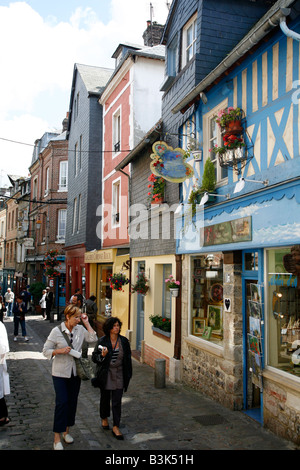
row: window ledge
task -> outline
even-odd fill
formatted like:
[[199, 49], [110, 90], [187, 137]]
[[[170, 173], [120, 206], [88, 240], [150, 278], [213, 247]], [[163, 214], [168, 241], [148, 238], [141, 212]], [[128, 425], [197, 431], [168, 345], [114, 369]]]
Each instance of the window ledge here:
[[152, 325], [153, 335], [161, 338], [167, 341], [171, 342], [171, 332], [167, 332], [153, 326]]
[[300, 391], [300, 381], [299, 377], [292, 376], [288, 373], [277, 370], [270, 369], [268, 368], [269, 369], [264, 369], [262, 373], [263, 377], [279, 385], [281, 385], [299, 393]]
[[224, 357], [224, 352], [223, 347], [209, 342], [205, 340], [203, 340], [199, 338], [194, 338], [190, 336], [185, 338], [186, 343], [190, 345], [191, 346], [198, 348], [219, 357]]

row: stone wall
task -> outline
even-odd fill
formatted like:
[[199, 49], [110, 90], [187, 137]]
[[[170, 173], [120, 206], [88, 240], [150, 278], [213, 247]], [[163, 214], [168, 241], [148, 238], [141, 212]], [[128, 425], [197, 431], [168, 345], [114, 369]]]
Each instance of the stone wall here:
[[289, 383], [285, 378], [283, 383], [276, 374], [272, 379], [272, 373], [264, 370], [263, 385], [264, 425], [277, 435], [289, 440], [300, 446], [300, 419], [299, 396], [299, 388], [297, 384]]
[[[232, 302], [230, 314], [224, 312], [223, 319], [224, 337], [222, 346], [216, 345], [208, 341], [201, 340], [188, 334], [189, 330], [189, 313], [188, 309], [189, 297], [188, 283], [184, 283], [182, 293], [183, 304], [182, 311], [182, 380], [190, 386], [233, 410], [241, 410], [243, 405], [243, 378], [242, 355], [242, 308], [241, 265], [237, 256], [233, 254], [224, 258], [224, 282], [223, 286], [224, 292], [224, 297], [230, 297]], [[190, 280], [190, 263], [189, 256], [183, 256], [183, 279]]]

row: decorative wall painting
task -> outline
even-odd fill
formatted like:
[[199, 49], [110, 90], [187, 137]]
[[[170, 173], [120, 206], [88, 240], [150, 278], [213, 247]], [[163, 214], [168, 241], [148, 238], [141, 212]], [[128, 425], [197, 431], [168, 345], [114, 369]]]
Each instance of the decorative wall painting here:
[[253, 352], [249, 351], [249, 369], [252, 374], [252, 381], [255, 385], [261, 389], [262, 387], [262, 372], [261, 361], [261, 357], [260, 355]]
[[235, 243], [238, 242], [251, 241], [252, 237], [252, 220], [251, 216], [246, 217], [216, 224], [207, 226], [202, 229], [202, 233], [201, 240], [203, 240], [204, 246], [209, 246], [221, 244]]
[[207, 314], [208, 326], [212, 328], [212, 333], [217, 334], [221, 334], [222, 332], [222, 306], [214, 305], [208, 305], [208, 306]]
[[250, 334], [248, 334], [248, 341], [249, 349], [250, 351], [255, 353], [259, 355], [260, 355], [261, 351], [260, 350], [260, 343], [258, 338], [257, 337]]
[[203, 333], [206, 326], [206, 319], [198, 317], [194, 317], [193, 320], [193, 335], [198, 336], [199, 336]]
[[205, 326], [205, 327], [202, 334], [202, 338], [208, 340], [210, 339], [212, 331], [212, 328], [208, 326]]
[[254, 336], [255, 336], [260, 339], [261, 337], [261, 323], [260, 318], [252, 317], [250, 315], [249, 320], [249, 330], [251, 335]]
[[248, 302], [249, 308], [249, 312], [250, 316], [261, 319], [262, 313], [262, 305], [261, 303], [250, 300]]
[[250, 286], [251, 300], [257, 302], [261, 303], [262, 301], [262, 295], [261, 290], [262, 290], [260, 285], [252, 283]]

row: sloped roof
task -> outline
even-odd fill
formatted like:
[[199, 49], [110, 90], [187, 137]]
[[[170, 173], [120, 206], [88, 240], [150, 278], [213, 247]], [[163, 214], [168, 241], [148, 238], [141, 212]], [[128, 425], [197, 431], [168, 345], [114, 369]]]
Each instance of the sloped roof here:
[[112, 69], [86, 65], [76, 63], [75, 66], [80, 74], [89, 94], [101, 94], [104, 89], [106, 84], [110, 77], [113, 71]]

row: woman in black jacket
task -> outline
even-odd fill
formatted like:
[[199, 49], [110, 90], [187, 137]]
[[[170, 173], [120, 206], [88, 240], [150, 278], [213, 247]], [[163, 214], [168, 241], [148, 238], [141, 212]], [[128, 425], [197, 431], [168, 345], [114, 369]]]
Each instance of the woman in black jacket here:
[[96, 377], [92, 382], [94, 386], [100, 388], [100, 414], [103, 429], [109, 429], [108, 418], [110, 415], [110, 398], [112, 401], [113, 428], [112, 431], [114, 437], [119, 440], [124, 438], [119, 429], [121, 414], [121, 403], [123, 392], [127, 390], [132, 374], [132, 366], [130, 345], [128, 339], [120, 334], [122, 323], [117, 317], [109, 317], [103, 325], [104, 336], [99, 339], [92, 355], [92, 359], [97, 365]]

